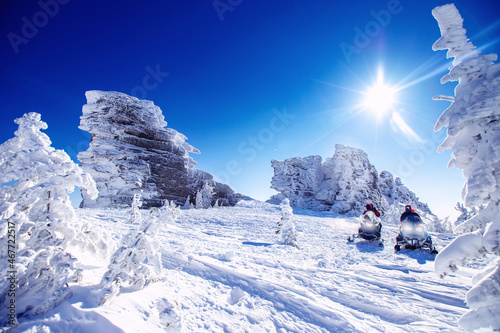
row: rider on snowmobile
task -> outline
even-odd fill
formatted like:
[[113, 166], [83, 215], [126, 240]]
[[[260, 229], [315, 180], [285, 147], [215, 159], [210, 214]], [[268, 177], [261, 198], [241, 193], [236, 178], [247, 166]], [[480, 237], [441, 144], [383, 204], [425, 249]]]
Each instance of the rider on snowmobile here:
[[[377, 210], [372, 203], [365, 205], [366, 210], [363, 213], [363, 215], [367, 213], [367, 212], [371, 212], [375, 214], [376, 217], [380, 217], [381, 214]], [[381, 237], [381, 233], [382, 225], [379, 220], [378, 225], [378, 227], [374, 234], [377, 238], [379, 238]], [[358, 231], [358, 233], [362, 233], [362, 228], [360, 227]]]
[[400, 218], [401, 224], [400, 231], [396, 238], [396, 244], [394, 248], [396, 252], [400, 250], [402, 246], [407, 249], [424, 249], [422, 248], [429, 249], [433, 255], [438, 253], [436, 249], [432, 244], [432, 239], [425, 229], [425, 227], [418, 213], [414, 211], [410, 205], [405, 205], [405, 211]]
[[420, 217], [420, 215], [416, 212], [412, 208], [410, 205], [406, 205], [405, 208], [405, 210], [401, 216], [400, 219], [401, 222], [407, 218], [408, 216], [413, 215], [417, 215], [415, 216]]
[[377, 210], [372, 203], [365, 205], [366, 210], [362, 213], [365, 214], [369, 211], [371, 211], [378, 217], [380, 217], [380, 213]]

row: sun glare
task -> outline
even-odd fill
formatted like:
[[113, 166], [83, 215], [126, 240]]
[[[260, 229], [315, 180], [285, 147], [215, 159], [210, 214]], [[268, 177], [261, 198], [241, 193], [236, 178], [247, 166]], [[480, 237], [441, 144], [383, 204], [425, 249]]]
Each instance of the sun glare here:
[[365, 97], [363, 102], [363, 106], [373, 112], [379, 117], [386, 113], [389, 109], [390, 110], [395, 101], [395, 89], [388, 86], [384, 84], [383, 79], [383, 72], [379, 69], [377, 80], [377, 82], [364, 93]]

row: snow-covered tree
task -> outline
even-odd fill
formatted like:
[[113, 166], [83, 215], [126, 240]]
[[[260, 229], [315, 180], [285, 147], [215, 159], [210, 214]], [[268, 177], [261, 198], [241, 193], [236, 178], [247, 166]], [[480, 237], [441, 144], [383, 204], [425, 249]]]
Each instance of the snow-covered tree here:
[[163, 222], [167, 222], [170, 223], [174, 221], [181, 215], [181, 211], [180, 206], [177, 206], [173, 201], [169, 201], [165, 200], [163, 204], [160, 208], [161, 218]]
[[191, 199], [190, 195], [189, 194], [183, 206], [181, 207], [184, 209], [189, 209], [191, 205], [190, 199]]
[[199, 209], [206, 209], [211, 207], [214, 193], [213, 191], [213, 187], [208, 184], [208, 182], [205, 182], [202, 188], [197, 192], [196, 197], [196, 208]]
[[142, 198], [141, 194], [137, 193], [133, 194], [133, 198], [131, 206], [131, 218], [129, 222], [129, 223], [134, 224], [140, 224], [142, 219], [142, 216], [139, 208], [142, 206]]
[[[436, 272], [441, 275], [456, 270], [459, 265], [488, 253], [500, 255], [500, 64], [494, 62], [498, 56], [494, 54], [481, 55], [478, 49], [468, 40], [461, 16], [453, 3], [434, 8], [432, 13], [438, 22], [442, 35], [433, 46], [434, 51], [448, 49], [447, 58], [455, 58], [449, 72], [440, 82], [459, 81], [453, 97], [440, 96], [436, 98], [453, 101], [451, 105], [440, 117], [435, 126], [435, 130], [439, 131], [443, 127], [447, 127], [447, 137], [437, 151], [452, 149], [452, 158], [449, 163], [449, 167], [456, 167], [462, 170], [466, 181], [462, 191], [462, 197], [467, 207], [487, 206], [477, 214], [461, 224], [476, 227], [477, 231], [459, 236], [442, 251], [436, 259]], [[486, 271], [478, 274], [474, 280], [472, 289], [467, 293], [466, 300], [470, 309], [459, 321], [460, 326], [468, 330], [483, 328], [500, 330], [500, 259], [496, 259]]]
[[139, 228], [132, 228], [128, 234], [123, 238], [122, 245], [112, 256], [108, 268], [101, 281], [101, 292], [99, 295], [98, 303], [103, 304], [119, 293], [120, 288], [128, 288], [134, 290], [141, 289], [149, 283], [160, 280], [162, 271], [161, 262], [161, 255], [159, 251], [160, 246], [155, 237], [160, 227], [164, 224], [174, 222], [181, 214], [180, 208], [172, 201], [165, 200], [160, 208], [154, 207], [150, 209], [148, 214], [140, 219], [141, 223]]
[[[4, 321], [6, 305], [11, 301], [6, 287], [9, 282], [6, 275], [8, 271], [16, 271], [16, 306], [18, 317], [37, 315], [47, 312], [72, 295], [67, 283], [78, 279], [79, 271], [74, 268], [75, 258], [68, 252], [68, 248], [73, 245], [91, 242], [82, 232], [69, 198], [68, 192], [72, 192], [75, 186], [79, 187], [95, 200], [97, 196], [97, 190], [94, 182], [90, 176], [81, 170], [64, 151], [53, 148], [49, 137], [40, 130], [47, 128], [47, 124], [41, 120], [41, 115], [33, 112], [15, 120], [19, 127], [13, 138], [0, 145], [0, 184], [5, 185], [0, 187], [0, 244], [8, 244], [10, 230], [15, 230], [16, 238], [16, 263], [9, 263], [5, 260], [0, 263], [0, 316]], [[0, 251], [0, 258], [7, 258], [9, 254], [7, 246], [1, 246]]]
[[431, 224], [432, 229], [434, 232], [443, 233], [453, 233], [453, 227], [451, 222], [449, 216], [444, 218], [445, 219], [440, 219], [436, 216], [432, 216], [431, 220], [432, 226]]
[[280, 205], [281, 211], [281, 218], [277, 225], [280, 229], [275, 232], [281, 236], [281, 241], [285, 244], [293, 246], [298, 248], [297, 234], [295, 227], [295, 222], [293, 219], [293, 210], [291, 206], [290, 207], [290, 202], [288, 198], [285, 198]]
[[454, 209], [458, 211], [462, 214], [459, 215], [454, 223], [455, 229], [455, 233], [458, 233], [471, 232], [483, 227], [473, 224], [463, 223], [474, 217], [478, 212], [478, 207], [467, 208], [463, 203], [457, 202], [457, 204]]
[[102, 305], [119, 293], [121, 288], [126, 288], [130, 290], [138, 290], [152, 282], [161, 280], [162, 267], [161, 266], [161, 255], [159, 251], [159, 243], [155, 240], [155, 236], [163, 220], [163, 216], [162, 211], [158, 208], [154, 207], [149, 210], [148, 216], [142, 219], [142, 223], [139, 228], [132, 228], [128, 234], [122, 239], [122, 245], [111, 257], [109, 266], [100, 283], [101, 291], [98, 297], [98, 303]]

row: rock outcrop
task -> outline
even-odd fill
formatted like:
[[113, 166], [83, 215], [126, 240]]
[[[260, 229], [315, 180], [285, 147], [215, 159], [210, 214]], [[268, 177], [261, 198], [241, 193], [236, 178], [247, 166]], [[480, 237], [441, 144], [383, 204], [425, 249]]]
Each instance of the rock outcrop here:
[[401, 211], [403, 205], [410, 204], [424, 214], [432, 214], [427, 204], [420, 202], [417, 196], [402, 183], [400, 178], [395, 179], [389, 171], [382, 171], [379, 176], [376, 169], [370, 162], [366, 153], [362, 150], [337, 144], [334, 156], [323, 163], [321, 156], [296, 157], [280, 161], [273, 160], [274, 176], [271, 182], [271, 187], [280, 193], [271, 198], [271, 202], [280, 202], [287, 197], [293, 207], [324, 211], [328, 210], [338, 214], [359, 215], [364, 211], [364, 206], [368, 203], [373, 203], [395, 219]]
[[331, 208], [332, 212], [343, 214], [351, 212], [362, 212], [367, 202], [371, 202], [379, 206], [381, 205], [381, 198], [378, 180], [377, 170], [370, 162], [366, 153], [360, 149], [351, 148], [341, 145], [336, 145], [336, 150], [333, 158], [326, 159], [325, 166], [325, 172], [329, 179], [329, 182], [334, 190], [333, 204]]
[[88, 150], [77, 154], [83, 169], [92, 175], [100, 192], [97, 200], [91, 200], [84, 192], [82, 206], [87, 207], [106, 207], [129, 206], [135, 193], [142, 193], [143, 207], [159, 206], [166, 200], [172, 200], [178, 204], [184, 204], [188, 196], [194, 200], [197, 192], [207, 181], [215, 190], [214, 200], [219, 199], [224, 205], [235, 204], [242, 196], [235, 193], [229, 186], [215, 182], [210, 174], [192, 168], [197, 164], [189, 154], [193, 153], [200, 154], [199, 150], [188, 144], [184, 135], [171, 128], [166, 128], [167, 124], [160, 108], [150, 101], [142, 100], [117, 92], [90, 91], [86, 93], [87, 103], [84, 107], [79, 128], [92, 134], [91, 141]]
[[323, 175], [322, 160], [320, 156], [310, 156], [303, 158], [297, 157], [288, 159], [284, 161], [279, 161], [273, 160], [271, 163], [274, 170], [275, 174], [271, 182], [271, 187], [281, 193], [280, 198], [276, 197], [279, 202], [285, 198], [289, 198], [292, 207], [322, 209], [321, 205], [321, 201], [317, 200], [316, 195], [319, 188], [324, 178]]

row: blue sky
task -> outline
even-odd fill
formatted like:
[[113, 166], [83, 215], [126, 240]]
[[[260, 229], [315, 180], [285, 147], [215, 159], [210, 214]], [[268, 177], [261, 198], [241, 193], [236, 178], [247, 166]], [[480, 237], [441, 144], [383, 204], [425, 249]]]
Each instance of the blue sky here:
[[[64, 149], [76, 162], [76, 154], [89, 146], [90, 134], [77, 129], [86, 90], [115, 90], [151, 100], [162, 109], [169, 126], [186, 135], [189, 143], [201, 150], [201, 155], [193, 155], [200, 169], [208, 171], [240, 192], [264, 200], [276, 192], [269, 187], [273, 172], [269, 161], [297, 156], [320, 155], [325, 159], [334, 155], [334, 144], [339, 143], [363, 149], [379, 172], [386, 169], [397, 176], [439, 215], [446, 215], [460, 198], [460, 190], [464, 180], [459, 170], [446, 168], [450, 155], [450, 150], [438, 155], [435, 150], [444, 137], [444, 133], [433, 134], [434, 123], [449, 103], [431, 100], [437, 94], [453, 95], [454, 84], [441, 85], [440, 81], [450, 63], [443, 51], [433, 53], [431, 46], [441, 34], [430, 10], [446, 1], [260, 1], [237, 0], [197, 1], [125, 1], [115, 2], [64, 0], [29, 2], [3, 1], [0, 7], [1, 34], [0, 93], [2, 104], [0, 143], [11, 138], [17, 126], [12, 121], [24, 113], [33, 111], [41, 113], [54, 147]], [[499, 53], [500, 5], [497, 1], [465, 1], [454, 1], [464, 19], [464, 25], [472, 42], [486, 53]], [[395, 104], [382, 117], [361, 106], [365, 93], [376, 80], [379, 69], [383, 70], [385, 85], [405, 87], [397, 92]]]

